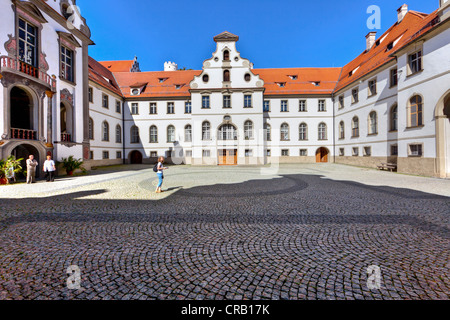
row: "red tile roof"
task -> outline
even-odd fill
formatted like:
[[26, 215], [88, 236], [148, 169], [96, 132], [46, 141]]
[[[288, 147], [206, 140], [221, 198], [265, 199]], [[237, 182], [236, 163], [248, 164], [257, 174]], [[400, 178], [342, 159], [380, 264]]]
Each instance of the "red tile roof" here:
[[112, 72], [107, 69], [93, 58], [89, 56], [89, 63], [88, 61], [89, 71], [89, 79], [94, 82], [111, 91], [121, 96], [123, 95], [116, 80]]
[[[355, 59], [343, 67], [341, 76], [335, 90], [338, 91], [358, 80], [362, 77], [377, 69], [383, 65], [395, 59], [391, 54], [412, 41], [417, 33], [422, 33], [433, 27], [431, 23], [437, 16], [437, 10], [429, 15], [413, 11], [409, 11], [400, 23], [396, 23], [383, 34], [378, 40], [385, 39], [378, 45], [374, 45], [369, 51], [365, 51]], [[388, 50], [388, 46], [392, 45], [397, 39], [398, 41], [394, 47]], [[351, 75], [349, 74], [357, 68], [359, 68]]]
[[112, 72], [130, 72], [131, 69], [134, 63], [134, 60], [127, 60], [125, 61], [103, 61], [99, 62], [99, 63]]

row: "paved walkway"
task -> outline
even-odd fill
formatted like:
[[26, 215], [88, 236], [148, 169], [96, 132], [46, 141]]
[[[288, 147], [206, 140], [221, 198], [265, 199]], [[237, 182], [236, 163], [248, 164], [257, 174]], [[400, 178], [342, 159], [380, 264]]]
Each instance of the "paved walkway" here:
[[[265, 299], [450, 299], [450, 231], [450, 181], [404, 175], [332, 164], [320, 165], [283, 165], [275, 172], [268, 167], [172, 167], [165, 174], [165, 194], [154, 194], [156, 178], [150, 166], [135, 166], [101, 169], [88, 176], [61, 179], [53, 183], [0, 187], [0, 299]], [[71, 290], [67, 286], [67, 267], [77, 265], [81, 272], [81, 290]], [[381, 269], [380, 288], [369, 288], [367, 268], [374, 265]]]

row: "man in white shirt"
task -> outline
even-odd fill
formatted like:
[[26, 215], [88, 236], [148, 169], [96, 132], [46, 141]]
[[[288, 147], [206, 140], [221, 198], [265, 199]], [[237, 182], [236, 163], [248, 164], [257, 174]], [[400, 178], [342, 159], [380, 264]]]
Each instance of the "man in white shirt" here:
[[36, 167], [38, 166], [38, 162], [34, 159], [34, 155], [30, 155], [26, 162], [27, 168], [27, 184], [35, 183], [35, 181]]
[[43, 170], [46, 174], [47, 180], [47, 182], [54, 182], [55, 173], [56, 169], [55, 162], [52, 160], [50, 154], [49, 156], [48, 154], [47, 159], [44, 163], [44, 167]]

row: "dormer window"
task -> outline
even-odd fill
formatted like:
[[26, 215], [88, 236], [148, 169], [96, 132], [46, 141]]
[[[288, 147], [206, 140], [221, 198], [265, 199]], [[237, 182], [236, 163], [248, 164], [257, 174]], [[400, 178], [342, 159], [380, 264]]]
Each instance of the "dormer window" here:
[[285, 87], [286, 85], [286, 83], [284, 82], [279, 82], [276, 84], [280, 87]]
[[223, 60], [225, 61], [229, 61], [230, 59], [230, 54], [228, 50], [225, 50], [223, 53]]
[[175, 84], [175, 88], [178, 90], [181, 89], [182, 85], [177, 84], [176, 86]]
[[132, 95], [139, 95], [140, 94], [140, 90], [136, 88], [134, 89], [132, 89], [131, 92]]
[[320, 86], [320, 81], [314, 81], [313, 84], [315, 86]]
[[159, 78], [159, 83], [161, 83], [165, 82], [168, 78]]
[[297, 80], [298, 78], [298, 76], [296, 75], [289, 75], [289, 78], [291, 78], [291, 80]]

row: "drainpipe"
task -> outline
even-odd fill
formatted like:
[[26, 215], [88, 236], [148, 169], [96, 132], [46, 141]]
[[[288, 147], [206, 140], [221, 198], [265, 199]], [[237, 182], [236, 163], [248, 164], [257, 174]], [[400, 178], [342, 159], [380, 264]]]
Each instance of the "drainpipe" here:
[[123, 164], [126, 164], [125, 157], [125, 100], [122, 105], [122, 146], [123, 150], [122, 155]]

